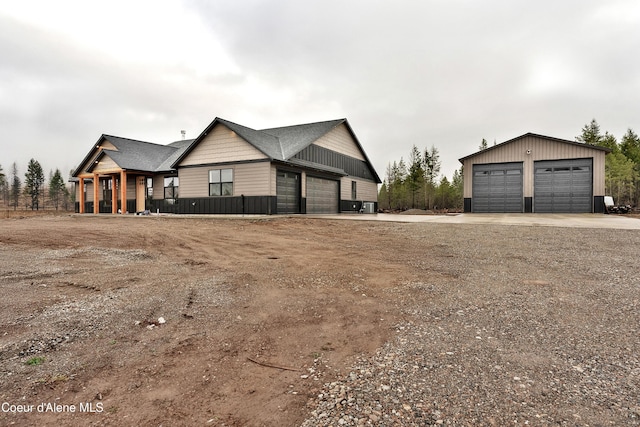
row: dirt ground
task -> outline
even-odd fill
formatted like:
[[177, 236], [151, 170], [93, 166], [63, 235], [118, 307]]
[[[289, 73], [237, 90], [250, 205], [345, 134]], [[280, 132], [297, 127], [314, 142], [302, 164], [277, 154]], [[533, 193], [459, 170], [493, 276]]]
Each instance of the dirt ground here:
[[[166, 425], [299, 426], [314, 408], [314, 400], [324, 385], [342, 376], [355, 357], [367, 357], [392, 338], [396, 324], [418, 321], [400, 307], [432, 307], [437, 311], [445, 310], [447, 299], [472, 299], [472, 292], [459, 283], [486, 273], [486, 287], [504, 265], [484, 252], [463, 246], [472, 228], [463, 225], [379, 223], [279, 217], [252, 219], [65, 215], [0, 219], [0, 396], [2, 425]], [[593, 230], [565, 232], [573, 238], [546, 249], [532, 228], [524, 238], [520, 227], [483, 227], [474, 245], [490, 244], [497, 237], [505, 242], [521, 240], [526, 247], [518, 262], [537, 248], [561, 252]], [[451, 297], [429, 293], [408, 294], [406, 290], [426, 280], [442, 289], [450, 287]], [[608, 247], [615, 248], [628, 232], [613, 232]], [[532, 287], [549, 284], [535, 276], [525, 276]], [[505, 288], [487, 288], [494, 295]], [[553, 230], [540, 230], [551, 238]], [[536, 266], [539, 274], [549, 266]], [[629, 348], [637, 351], [637, 339]]]
[[[1, 402], [35, 405], [33, 414], [0, 413], [0, 423], [77, 425], [79, 421], [100, 425], [199, 425], [294, 425], [305, 418], [307, 401], [353, 354], [371, 352], [385, 341], [396, 319], [386, 302], [377, 297], [380, 289], [400, 279], [404, 272], [385, 262], [377, 229], [366, 226], [353, 231], [353, 224], [339, 222], [327, 223], [301, 219], [231, 220], [99, 216], [56, 216], [4, 220], [0, 222], [1, 288], [3, 295], [0, 314]], [[53, 403], [76, 406], [77, 413], [38, 413], [38, 403]], [[92, 403], [99, 414], [79, 413], [80, 403]], [[403, 247], [392, 239], [385, 243], [385, 251]], [[41, 365], [25, 364], [33, 357], [44, 357]], [[315, 379], [301, 379], [312, 372]]]

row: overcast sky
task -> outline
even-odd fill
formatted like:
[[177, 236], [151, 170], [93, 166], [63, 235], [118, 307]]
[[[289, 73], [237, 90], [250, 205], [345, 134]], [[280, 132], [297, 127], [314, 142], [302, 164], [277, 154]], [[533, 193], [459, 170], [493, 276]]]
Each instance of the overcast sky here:
[[572, 140], [592, 118], [619, 139], [629, 127], [640, 133], [640, 3], [636, 0], [541, 0], [537, 1], [493, 0], [397, 0], [391, 1], [227, 0], [142, 1], [0, 0], [0, 164], [7, 174], [15, 161], [22, 180], [30, 157], [39, 161], [47, 174], [57, 167], [65, 174], [76, 167], [103, 133], [164, 144], [178, 140], [182, 129], [193, 139], [217, 116], [255, 129], [347, 118], [382, 179], [388, 163], [407, 157], [413, 144], [422, 149], [434, 145], [440, 152], [443, 173], [450, 179], [461, 158], [476, 151], [482, 139], [497, 143], [531, 132]]

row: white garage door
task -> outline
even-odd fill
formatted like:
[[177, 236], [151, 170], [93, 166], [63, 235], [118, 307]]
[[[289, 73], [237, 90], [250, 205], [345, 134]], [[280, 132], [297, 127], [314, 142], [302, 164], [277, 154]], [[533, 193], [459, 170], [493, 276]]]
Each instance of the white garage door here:
[[591, 213], [593, 196], [592, 185], [593, 180], [592, 173], [592, 159], [588, 159], [579, 159], [548, 161], [539, 161], [534, 163], [535, 170], [534, 187], [534, 212], [543, 213]]
[[326, 213], [337, 213], [339, 204], [339, 188], [338, 181], [321, 178], [317, 177], [307, 176], [306, 181], [306, 199], [307, 213], [313, 214]]
[[484, 213], [497, 212], [495, 213], [510, 212], [523, 212], [523, 177], [522, 172], [523, 168], [522, 163], [517, 163], [512, 163], [478, 164], [473, 165], [472, 198], [472, 212]]

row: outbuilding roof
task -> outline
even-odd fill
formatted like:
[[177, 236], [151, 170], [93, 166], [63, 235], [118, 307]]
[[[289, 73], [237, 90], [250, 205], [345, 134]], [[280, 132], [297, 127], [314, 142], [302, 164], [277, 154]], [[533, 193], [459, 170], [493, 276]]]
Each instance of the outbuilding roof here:
[[462, 164], [466, 160], [487, 152], [493, 150], [497, 149], [518, 140], [529, 137], [533, 137], [550, 141], [577, 146], [592, 148], [592, 149], [606, 152], [607, 153], [612, 151], [609, 148], [577, 142], [543, 135], [528, 132], [530, 133], [525, 134], [501, 143], [476, 152], [474, 153], [459, 159]]

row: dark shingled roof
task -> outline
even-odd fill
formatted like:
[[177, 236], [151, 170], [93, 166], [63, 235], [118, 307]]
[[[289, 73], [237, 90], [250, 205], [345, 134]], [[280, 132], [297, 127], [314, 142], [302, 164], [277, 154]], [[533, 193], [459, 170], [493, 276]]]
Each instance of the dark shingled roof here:
[[369, 166], [376, 181], [381, 183], [380, 179], [346, 119], [339, 119], [321, 122], [258, 130], [253, 129], [216, 117], [209, 125], [179, 157], [178, 156], [171, 167], [176, 168], [179, 164], [200, 141], [218, 124], [222, 124], [230, 129], [269, 158], [274, 160], [301, 165], [299, 161], [292, 159], [298, 153], [341, 124], [345, 124]]
[[[88, 165], [87, 171], [91, 171], [94, 163], [105, 156], [109, 156], [121, 169], [149, 172], [169, 172], [175, 170], [179, 164], [189, 153], [217, 124], [221, 124], [233, 131], [239, 136], [272, 160], [310, 167], [320, 167], [321, 165], [311, 165], [292, 157], [341, 124], [345, 124], [366, 160], [377, 182], [381, 182], [346, 119], [342, 119], [298, 125], [258, 130], [253, 129], [216, 117], [203, 132], [195, 139], [177, 141], [167, 145], [163, 145], [108, 135], [102, 135], [95, 146], [99, 145], [103, 141], [109, 141], [116, 149], [103, 149], [96, 155], [94, 149], [85, 158], [78, 169], [74, 171], [73, 176], [79, 175], [83, 165]], [[344, 175], [344, 171], [326, 166], [322, 166], [322, 170]], [[93, 154], [95, 157], [91, 163], [87, 163]]]
[[198, 136], [191, 147], [184, 151], [172, 166], [176, 167], [182, 159], [188, 155], [191, 149], [195, 147], [218, 123], [227, 127], [272, 160], [288, 161], [295, 155], [334, 128], [342, 123], [346, 123], [346, 119], [341, 119], [329, 121], [260, 130], [253, 129], [216, 117], [211, 124]]
[[[88, 167], [87, 171], [91, 171], [93, 164], [104, 156], [109, 156], [121, 169], [149, 172], [166, 172], [172, 170], [171, 165], [175, 159], [181, 155], [193, 141], [193, 139], [179, 141], [166, 145], [158, 144], [103, 134], [95, 145], [99, 145], [103, 141], [107, 141], [113, 145], [116, 149], [102, 149]], [[82, 166], [87, 164], [89, 157], [95, 153], [93, 149], [82, 162], [79, 168], [73, 173], [74, 177], [81, 173]]]

